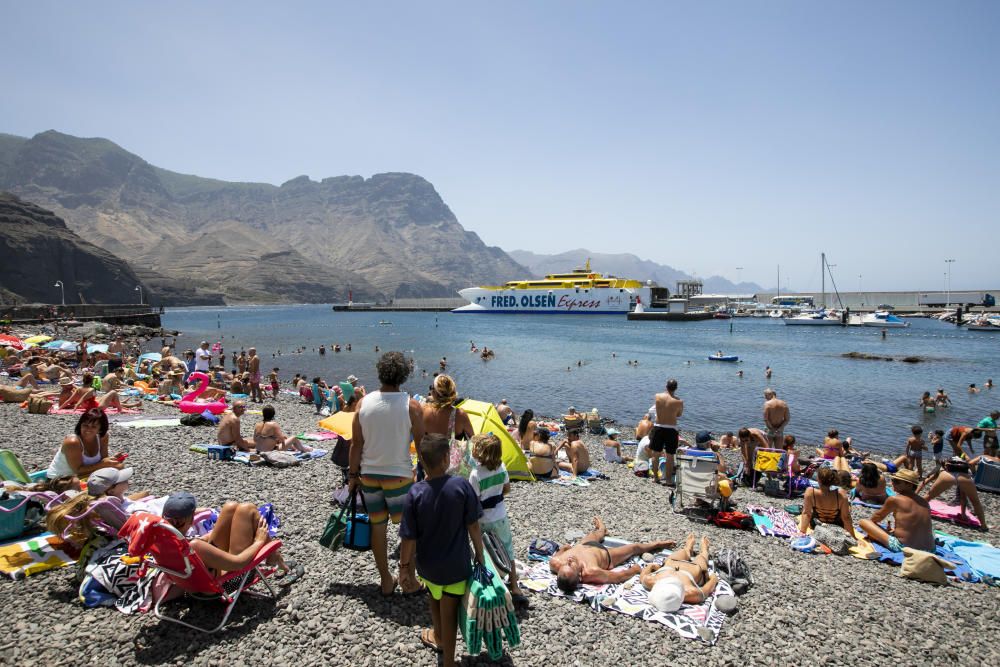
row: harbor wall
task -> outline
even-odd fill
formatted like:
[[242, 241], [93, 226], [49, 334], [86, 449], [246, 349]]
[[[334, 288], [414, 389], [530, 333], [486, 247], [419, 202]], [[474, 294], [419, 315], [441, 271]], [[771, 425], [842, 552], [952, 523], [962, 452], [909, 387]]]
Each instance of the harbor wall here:
[[24, 305], [0, 307], [0, 321], [10, 320], [15, 323], [51, 322], [57, 320], [96, 321], [119, 325], [140, 325], [155, 328], [161, 327], [162, 307], [152, 307], [147, 305], [127, 304], [74, 304], [65, 306], [55, 305]]

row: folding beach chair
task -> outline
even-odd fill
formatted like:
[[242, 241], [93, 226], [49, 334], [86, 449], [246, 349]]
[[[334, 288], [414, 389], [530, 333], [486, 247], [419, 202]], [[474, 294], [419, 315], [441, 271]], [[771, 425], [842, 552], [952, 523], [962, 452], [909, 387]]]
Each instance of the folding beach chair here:
[[752, 488], [755, 488], [760, 479], [762, 473], [767, 474], [772, 474], [776, 478], [782, 475], [780, 464], [784, 451], [780, 449], [759, 448], [755, 450], [755, 454], [752, 475]]
[[709, 456], [688, 453], [675, 455], [676, 487], [672, 497], [675, 512], [683, 513], [695, 519], [709, 520], [712, 514], [721, 509], [722, 496], [718, 488], [718, 462], [712, 452], [706, 452]]
[[[265, 598], [276, 598], [276, 593], [266, 579], [274, 570], [264, 565], [266, 559], [281, 547], [281, 541], [274, 540], [264, 545], [243, 569], [227, 573], [217, 577], [210, 572], [186, 539], [176, 528], [156, 515], [142, 512], [131, 515], [118, 535], [128, 541], [128, 553], [132, 556], [145, 556], [157, 569], [170, 586], [154, 586], [154, 614], [157, 618], [207, 633], [213, 633], [223, 628], [242, 593]], [[222, 619], [215, 628], [201, 627], [163, 613], [160, 607], [174, 586], [195, 596], [214, 596], [226, 605]], [[263, 583], [267, 592], [250, 589], [259, 583]]]
[[976, 472], [974, 480], [977, 489], [987, 491], [996, 492], [1000, 492], [1000, 464], [981, 459], [977, 466]]

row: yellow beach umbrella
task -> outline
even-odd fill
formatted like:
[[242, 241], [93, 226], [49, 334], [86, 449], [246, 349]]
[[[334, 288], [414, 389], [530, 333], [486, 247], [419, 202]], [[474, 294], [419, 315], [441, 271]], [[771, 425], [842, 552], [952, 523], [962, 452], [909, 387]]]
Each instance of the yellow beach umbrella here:
[[34, 344], [38, 344], [47, 342], [52, 340], [52, 336], [42, 335], [37, 335], [32, 337], [24, 339], [24, 343]]

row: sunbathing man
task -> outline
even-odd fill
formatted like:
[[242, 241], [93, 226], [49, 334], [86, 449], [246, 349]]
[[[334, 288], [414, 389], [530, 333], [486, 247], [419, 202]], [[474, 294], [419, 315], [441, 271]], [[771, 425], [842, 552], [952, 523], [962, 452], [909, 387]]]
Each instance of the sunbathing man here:
[[701, 604], [714, 592], [719, 578], [708, 573], [709, 545], [707, 537], [702, 537], [698, 556], [693, 558], [695, 537], [692, 533], [686, 540], [685, 547], [672, 553], [663, 564], [651, 564], [643, 568], [639, 580], [648, 592], [649, 602], [662, 612], [673, 612], [678, 610], [682, 603]]
[[652, 553], [677, 546], [674, 541], [665, 541], [633, 544], [607, 548], [603, 543], [607, 533], [606, 527], [599, 517], [594, 517], [594, 530], [585, 536], [581, 542], [573, 546], [565, 545], [549, 558], [550, 570], [557, 575], [557, 585], [563, 592], [572, 593], [581, 583], [590, 584], [622, 583], [641, 571], [641, 566], [637, 565], [621, 571], [611, 571], [616, 567], [634, 557], [648, 552]]
[[217, 432], [217, 440], [220, 445], [234, 447], [242, 451], [253, 451], [253, 444], [241, 436], [241, 425], [240, 418], [246, 409], [246, 404], [243, 400], [234, 402], [231, 412], [227, 413], [220, 421]]
[[[906, 546], [920, 550], [933, 552], [935, 548], [934, 536], [932, 531], [930, 509], [928, 502], [915, 493], [920, 478], [914, 470], [902, 469], [890, 477], [896, 494], [888, 497], [882, 507], [875, 512], [870, 519], [862, 519], [859, 524], [870, 540], [878, 543], [895, 552], [899, 552]], [[895, 517], [895, 528], [889, 533], [877, 524], [891, 514]]]
[[576, 475], [582, 474], [588, 470], [590, 466], [590, 460], [589, 451], [586, 446], [580, 439], [580, 431], [577, 429], [571, 429], [568, 433], [568, 439], [559, 445], [555, 452], [558, 454], [559, 449], [565, 449], [569, 460], [567, 461], [558, 461], [558, 467], [563, 470], [566, 470]]

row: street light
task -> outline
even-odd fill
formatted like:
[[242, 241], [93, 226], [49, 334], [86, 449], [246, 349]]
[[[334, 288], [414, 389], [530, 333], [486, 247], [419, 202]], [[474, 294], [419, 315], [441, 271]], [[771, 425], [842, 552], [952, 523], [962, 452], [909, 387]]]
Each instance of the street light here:
[[140, 305], [143, 305], [143, 297], [141, 285], [137, 285], [134, 291], [138, 291], [139, 293]]
[[957, 260], [953, 259], [945, 259], [946, 266], [947, 270], [947, 279], [946, 298], [947, 302], [946, 304], [946, 308], [950, 308], [951, 275], [951, 265]]
[[61, 280], [57, 280], [54, 285], [60, 288], [62, 297], [61, 300], [62, 305], [64, 306], [66, 305], [65, 300], [64, 285]]
[[738, 273], [738, 283], [741, 283], [742, 281], [741, 277], [741, 273], [744, 267], [738, 266], [736, 269]]
[[862, 274], [858, 274], [858, 292], [861, 306], [864, 306], [864, 300], [862, 289]]

